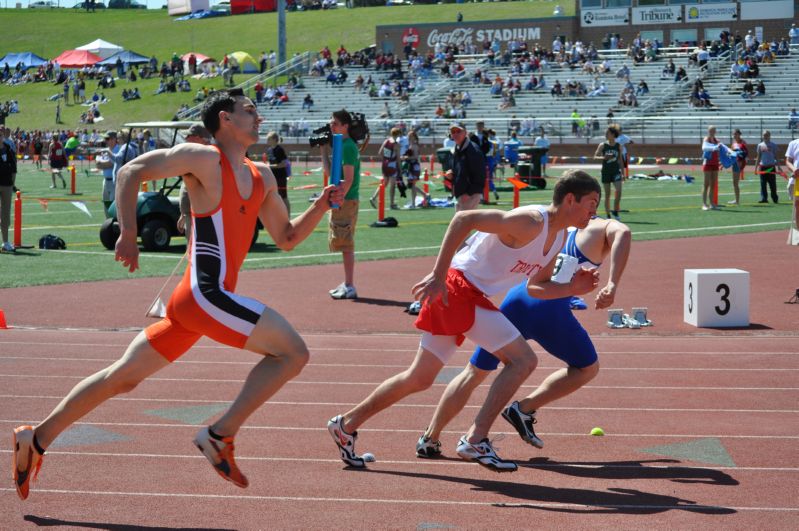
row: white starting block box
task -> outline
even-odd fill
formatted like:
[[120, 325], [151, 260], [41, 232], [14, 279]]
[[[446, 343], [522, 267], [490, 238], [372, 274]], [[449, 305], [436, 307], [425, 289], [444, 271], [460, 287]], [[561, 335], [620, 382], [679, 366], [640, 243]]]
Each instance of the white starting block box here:
[[749, 314], [749, 272], [737, 269], [685, 269], [684, 274], [684, 322], [699, 327], [744, 327], [750, 325]]

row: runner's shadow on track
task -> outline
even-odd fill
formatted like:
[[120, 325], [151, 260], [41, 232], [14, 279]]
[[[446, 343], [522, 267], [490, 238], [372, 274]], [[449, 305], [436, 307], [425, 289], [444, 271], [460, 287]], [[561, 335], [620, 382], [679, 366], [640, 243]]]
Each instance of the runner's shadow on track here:
[[235, 531], [235, 529], [227, 528], [211, 528], [177, 527], [158, 527], [137, 525], [119, 524], [77, 521], [70, 521], [53, 518], [41, 517], [33, 515], [25, 515], [23, 519], [40, 527], [47, 527], [64, 526], [113, 531], [134, 531], [138, 530], [149, 531]]
[[360, 297], [352, 300], [355, 303], [376, 305], [379, 306], [387, 306], [396, 307], [407, 308], [409, 304], [408, 302], [399, 301], [384, 299]]
[[473, 491], [494, 493], [518, 500], [506, 503], [496, 502], [493, 506], [512, 508], [526, 508], [578, 514], [655, 514], [673, 510], [681, 510], [694, 513], [711, 514], [733, 514], [738, 511], [727, 507], [697, 504], [697, 502], [672, 496], [645, 492], [633, 489], [611, 488], [605, 491], [571, 488], [552, 487], [536, 484], [532, 485], [507, 481], [498, 481], [423, 473], [381, 470], [372, 470], [372, 473], [465, 484], [473, 486]]
[[670, 459], [659, 459], [636, 461], [595, 462], [571, 462], [555, 461], [545, 457], [531, 459], [526, 463], [518, 463], [520, 466], [545, 470], [575, 477], [605, 479], [648, 479], [652, 480], [665, 479], [680, 483], [692, 483], [714, 485], [736, 486], [740, 483], [729, 475], [715, 469], [674, 465], [682, 461]]

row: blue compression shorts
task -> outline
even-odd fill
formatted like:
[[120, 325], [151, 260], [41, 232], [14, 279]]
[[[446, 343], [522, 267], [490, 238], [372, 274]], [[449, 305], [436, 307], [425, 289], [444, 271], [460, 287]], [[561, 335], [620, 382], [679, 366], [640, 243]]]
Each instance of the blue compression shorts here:
[[[598, 359], [595, 348], [588, 334], [573, 314], [569, 305], [569, 298], [546, 300], [534, 299], [527, 294], [526, 283], [523, 282], [511, 289], [500, 307], [502, 312], [520, 332], [525, 339], [534, 339], [549, 353], [575, 368], [585, 368], [595, 363]], [[479, 369], [491, 371], [498, 367], [499, 359], [489, 352], [479, 347], [470, 358], [470, 363]]]

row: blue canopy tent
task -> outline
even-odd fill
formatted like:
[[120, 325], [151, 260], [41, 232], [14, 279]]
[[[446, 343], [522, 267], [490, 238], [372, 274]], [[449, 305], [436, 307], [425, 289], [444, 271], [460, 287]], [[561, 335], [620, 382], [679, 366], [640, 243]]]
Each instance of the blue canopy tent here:
[[15, 68], [17, 64], [22, 63], [24, 69], [46, 65], [48, 61], [31, 52], [22, 52], [20, 53], [8, 53], [2, 58], [0, 58], [0, 68], [3, 68], [7, 63], [11, 69]]
[[123, 50], [112, 55], [98, 63], [100, 65], [115, 65], [119, 58], [123, 64], [144, 64], [149, 62], [149, 58], [132, 51], [127, 50]]

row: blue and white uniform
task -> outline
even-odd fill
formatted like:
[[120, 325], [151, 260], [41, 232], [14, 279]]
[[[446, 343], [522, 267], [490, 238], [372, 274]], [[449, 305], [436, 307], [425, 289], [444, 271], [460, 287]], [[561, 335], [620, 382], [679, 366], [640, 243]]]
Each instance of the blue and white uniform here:
[[[519, 331], [525, 339], [537, 341], [543, 348], [572, 367], [585, 368], [596, 362], [598, 358], [595, 348], [588, 334], [570, 310], [570, 297], [542, 300], [531, 297], [528, 293], [525, 280], [509, 291], [500, 307], [501, 311]], [[576, 243], [577, 228], [571, 228], [568, 234], [565, 245], [558, 257], [552, 280], [561, 283], [568, 283], [580, 266], [597, 267], [601, 264], [592, 263], [579, 249]], [[479, 346], [470, 359], [470, 363], [480, 369], [492, 371], [498, 367], [499, 359]]]

